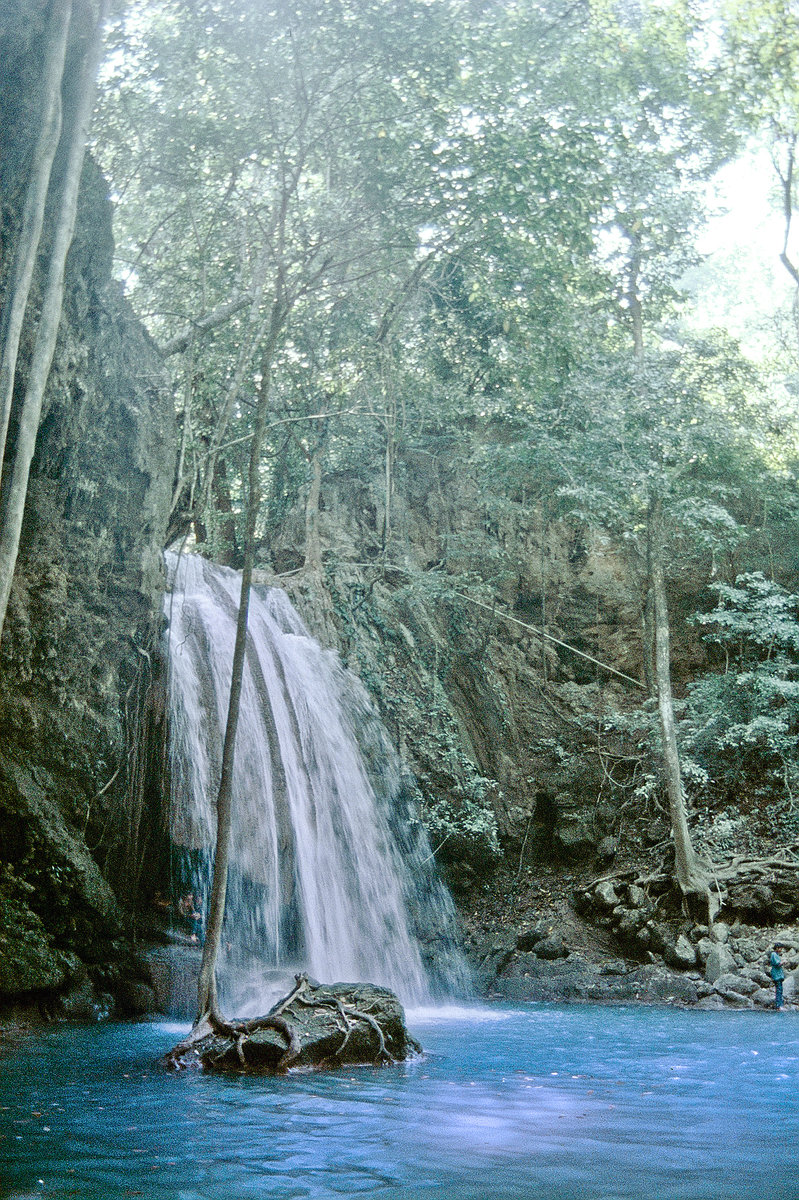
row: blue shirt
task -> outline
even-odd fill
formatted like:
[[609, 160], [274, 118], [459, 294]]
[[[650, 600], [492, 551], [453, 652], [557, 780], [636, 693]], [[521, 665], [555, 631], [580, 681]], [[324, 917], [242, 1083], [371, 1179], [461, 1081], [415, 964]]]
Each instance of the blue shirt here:
[[772, 980], [776, 982], [784, 980], [785, 976], [780, 956], [775, 950], [770, 953], [770, 972]]

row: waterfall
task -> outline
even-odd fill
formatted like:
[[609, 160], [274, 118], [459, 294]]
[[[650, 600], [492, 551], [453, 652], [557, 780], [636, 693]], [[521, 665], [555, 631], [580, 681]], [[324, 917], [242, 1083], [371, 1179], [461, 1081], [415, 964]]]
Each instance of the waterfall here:
[[[231, 860], [220, 975], [223, 1000], [243, 1014], [261, 1009], [276, 973], [303, 970], [322, 981], [361, 980], [390, 986], [407, 1004], [466, 989], [469, 978], [457, 947], [453, 903], [436, 874], [428, 841], [414, 811], [412, 789], [365, 689], [333, 651], [323, 649], [309, 634], [284, 591], [254, 585], [251, 595], [248, 638], [234, 770]], [[171, 803], [168, 832], [184, 863], [184, 883], [208, 900], [215, 838], [215, 810], [232, 662], [241, 575], [195, 556], [167, 554], [169, 586], [165, 599], [168, 634]]]

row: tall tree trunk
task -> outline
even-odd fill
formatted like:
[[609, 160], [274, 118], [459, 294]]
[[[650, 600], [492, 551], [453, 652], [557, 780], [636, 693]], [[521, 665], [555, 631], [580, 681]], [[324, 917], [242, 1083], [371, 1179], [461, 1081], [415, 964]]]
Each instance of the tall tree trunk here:
[[11, 475], [3, 478], [2, 510], [0, 514], [0, 637], [2, 632], [17, 558], [31, 463], [34, 455], [44, 395], [55, 349], [62, 310], [66, 259], [74, 233], [79, 188], [88, 131], [93, 109], [96, 79], [102, 47], [104, 22], [109, 0], [103, 0], [91, 42], [85, 55], [68, 150], [62, 192], [59, 203], [42, 306], [27, 386], [21, 409], [13, 461], [6, 466]]
[[644, 346], [643, 309], [640, 292], [641, 253], [640, 238], [637, 232], [631, 228], [625, 230], [630, 246], [630, 254], [628, 266], [628, 276], [627, 299], [631, 322], [631, 329], [633, 338], [634, 356], [639, 360], [643, 358]]
[[688, 825], [676, 732], [670, 672], [670, 628], [663, 565], [663, 524], [662, 503], [660, 497], [655, 497], [651, 502], [648, 515], [649, 567], [654, 623], [655, 656], [655, 679], [661, 730], [664, 772], [675, 848], [675, 869], [677, 881], [684, 895], [694, 894], [709, 896], [708, 880], [696, 857]]
[[270, 325], [261, 364], [261, 380], [258, 390], [256, 413], [250, 453], [248, 477], [248, 494], [241, 587], [231, 678], [231, 683], [217, 802], [216, 842], [211, 896], [198, 985], [198, 1006], [195, 1027], [209, 1019], [212, 1024], [223, 1020], [219, 1007], [216, 978], [216, 968], [220, 947], [225, 910], [232, 823], [232, 787], [236, 737], [239, 718], [247, 635], [250, 592], [254, 560], [255, 534], [261, 499], [260, 469], [262, 448], [267, 420], [274, 355], [287, 313], [285, 305], [276, 299], [272, 306]]
[[641, 611], [642, 653], [643, 679], [648, 695], [652, 696], [656, 693], [655, 674], [654, 643], [654, 630], [655, 626], [654, 617], [653, 591], [650, 583], [646, 590], [646, 594]]
[[319, 530], [319, 508], [322, 478], [322, 453], [321, 446], [316, 446], [311, 459], [312, 474], [305, 506], [305, 569], [319, 574], [322, 568], [321, 549]]
[[383, 546], [384, 552], [388, 547], [391, 539], [392, 529], [392, 503], [394, 483], [395, 437], [395, 421], [387, 418], [386, 425], [386, 440], [384, 470], [384, 483], [385, 501], [383, 531]]
[[67, 41], [72, 9], [72, 0], [54, 0], [48, 27], [49, 38], [43, 69], [44, 90], [39, 135], [34, 152], [27, 184], [20, 231], [4, 314], [2, 330], [2, 359], [0, 363], [0, 462], [3, 458], [11, 411], [19, 346], [42, 231], [46, 198], [49, 189], [52, 167], [62, 128], [62, 103], [61, 96]]

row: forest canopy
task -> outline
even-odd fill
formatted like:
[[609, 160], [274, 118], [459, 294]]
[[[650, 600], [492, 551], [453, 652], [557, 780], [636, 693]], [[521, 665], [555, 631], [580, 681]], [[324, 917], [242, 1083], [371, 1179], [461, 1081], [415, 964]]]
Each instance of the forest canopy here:
[[[689, 5], [521, 4], [482, 7], [454, 0], [271, 5], [243, 2], [181, 4], [173, 2], [125, 5], [103, 74], [95, 144], [113, 187], [119, 270], [134, 303], [172, 365], [184, 433], [174, 500], [174, 533], [187, 531], [234, 560], [248, 418], [271, 322], [280, 325], [272, 355], [272, 426], [263, 466], [269, 495], [263, 529], [306, 490], [316, 455], [341, 465], [384, 456], [388, 484], [398, 442], [417, 442], [441, 429], [462, 438], [467, 416], [522, 424], [528, 447], [539, 424], [547, 438], [580, 373], [601, 357], [668, 351], [694, 334], [683, 281], [697, 261], [697, 235], [706, 219], [707, 182], [756, 133], [771, 140], [779, 181], [793, 188], [790, 77], [769, 67], [768, 52], [779, 64], [784, 27], [770, 10], [772, 43], [752, 4], [731, 6], [723, 23], [697, 18]], [[750, 388], [750, 412], [774, 403], [774, 379], [762, 379]], [[788, 345], [776, 379], [790, 376], [795, 347]], [[722, 349], [731, 375], [743, 369], [730, 343]], [[390, 494], [382, 518], [390, 535]]]
[[[687, 754], [689, 780], [730, 789], [749, 773], [778, 773], [791, 795], [799, 776], [790, 742], [797, 728], [794, 637], [783, 634], [765, 656], [752, 617], [764, 600], [745, 547], [764, 557], [796, 526], [797, 307], [773, 311], [773, 329], [752, 356], [724, 329], [724, 307], [733, 286], [704, 262], [701, 247], [719, 171], [747, 152], [768, 163], [780, 235], [771, 251], [790, 287], [799, 284], [795, 231], [797, 137], [796, 15], [786, 0], [730, 0], [704, 12], [687, 3], [549, 0], [480, 5], [467, 0], [295, 0], [271, 4], [245, 0], [130, 0], [117, 14], [101, 79], [93, 145], [113, 188], [118, 275], [170, 366], [181, 427], [169, 538], [235, 565], [243, 562], [248, 494], [263, 491], [255, 526], [255, 560], [276, 570], [330, 571], [337, 553], [320, 535], [319, 510], [325, 481], [345, 475], [367, 481], [376, 500], [372, 561], [403, 562], [403, 537], [395, 510], [414, 455], [445, 455], [470, 480], [483, 531], [450, 529], [428, 571], [405, 585], [424, 597], [464, 589], [486, 604], [521, 570], [518, 547], [502, 533], [535, 513], [607, 539], [640, 586], [645, 639], [644, 686], [659, 699], [661, 744], [674, 821], [679, 821], [686, 780], [677, 756], [678, 739]], [[705, 587], [699, 621], [742, 683], [725, 693], [715, 665], [675, 725], [669, 666], [668, 587], [687, 572]], [[719, 763], [708, 761], [710, 707], [721, 702], [737, 712], [738, 745], [725, 745]], [[278, 529], [300, 513], [304, 542], [294, 561], [273, 555]], [[721, 298], [717, 328], [699, 319], [694, 299], [705, 288]], [[770, 598], [796, 621], [795, 599], [785, 578]], [[256, 477], [250, 459], [255, 416], [266, 404]], [[698, 879], [687, 861], [683, 886], [692, 891]]]

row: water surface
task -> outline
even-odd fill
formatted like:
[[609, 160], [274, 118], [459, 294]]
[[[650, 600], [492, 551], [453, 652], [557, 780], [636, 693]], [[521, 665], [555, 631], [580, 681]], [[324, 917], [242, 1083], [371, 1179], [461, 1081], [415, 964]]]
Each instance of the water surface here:
[[799, 1060], [799, 1020], [793, 1013], [723, 1013], [627, 1008], [539, 1005], [516, 1011], [501, 1008], [432, 1010], [409, 1013], [409, 1025], [425, 1044], [426, 1057], [398, 1067], [259, 1079], [165, 1074], [154, 1063], [180, 1036], [184, 1027], [162, 1024], [62, 1027], [0, 1043], [0, 1196], [74, 1196], [107, 1200], [140, 1195], [156, 1200], [227, 1200], [361, 1197], [400, 1200], [662, 1200], [759, 1200], [775, 1188], [784, 1196], [799, 1196], [799, 1188], [778, 1185], [799, 1137], [796, 1085]]

